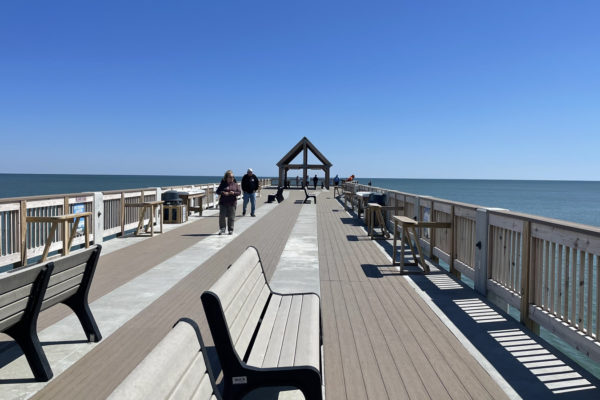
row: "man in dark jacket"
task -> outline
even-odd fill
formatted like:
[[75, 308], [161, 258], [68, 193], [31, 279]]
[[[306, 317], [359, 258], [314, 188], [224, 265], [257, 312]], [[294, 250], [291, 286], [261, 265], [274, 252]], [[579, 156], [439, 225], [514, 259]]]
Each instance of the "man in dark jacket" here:
[[251, 216], [255, 217], [256, 192], [259, 188], [259, 181], [257, 177], [253, 174], [253, 170], [250, 168], [248, 168], [247, 173], [243, 176], [242, 180], [243, 200], [243, 215], [245, 215], [248, 202], [249, 200], [251, 204]]

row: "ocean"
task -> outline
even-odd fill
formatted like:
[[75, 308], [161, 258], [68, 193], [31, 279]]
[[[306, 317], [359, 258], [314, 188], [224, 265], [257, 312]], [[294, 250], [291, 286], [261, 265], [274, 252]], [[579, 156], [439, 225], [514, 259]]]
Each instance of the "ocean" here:
[[[495, 207], [600, 227], [600, 181], [550, 181], [504, 180], [434, 179], [418, 179], [362, 178], [358, 177], [359, 183], [367, 184], [370, 180], [373, 186], [421, 195], [425, 195], [488, 207]], [[13, 174], [0, 174], [0, 198], [99, 191], [209, 183], [219, 182], [222, 176], [106, 175]]]

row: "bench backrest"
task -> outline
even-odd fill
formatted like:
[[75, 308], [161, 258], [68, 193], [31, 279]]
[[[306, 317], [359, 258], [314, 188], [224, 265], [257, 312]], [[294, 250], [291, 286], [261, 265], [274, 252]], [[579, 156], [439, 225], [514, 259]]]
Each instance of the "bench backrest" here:
[[58, 258], [54, 262], [54, 269], [48, 285], [42, 306], [42, 310], [46, 309], [56, 304], [64, 301], [75, 294], [80, 290], [86, 291], [85, 296], [89, 290], [89, 284], [93, 276], [101, 250], [101, 245], [96, 245], [86, 249], [76, 251], [65, 257]]
[[218, 298], [228, 332], [213, 332], [215, 325], [209, 322], [215, 343], [219, 340], [229, 340], [231, 345], [235, 350], [240, 360], [244, 359], [264, 309], [269, 299], [271, 292], [266, 280], [258, 251], [253, 247], [248, 247], [243, 254], [239, 257], [210, 289], [202, 295], [202, 299], [208, 319], [210, 315], [205, 298], [209, 296], [214, 296]]
[[216, 388], [214, 379], [199, 330], [194, 321], [187, 319], [181, 319], [175, 326], [113, 392], [108, 398], [112, 400], [123, 399], [131, 400], [162, 399], [193, 399], [198, 400], [221, 399], [220, 393]]
[[31, 309], [37, 305], [32, 302], [43, 296], [47, 286], [50, 275], [54, 267], [54, 263], [51, 262], [27, 267], [14, 269], [0, 274], [0, 333], [4, 331], [18, 323], [29, 314], [36, 316], [39, 311], [40, 303], [38, 300], [37, 310]]

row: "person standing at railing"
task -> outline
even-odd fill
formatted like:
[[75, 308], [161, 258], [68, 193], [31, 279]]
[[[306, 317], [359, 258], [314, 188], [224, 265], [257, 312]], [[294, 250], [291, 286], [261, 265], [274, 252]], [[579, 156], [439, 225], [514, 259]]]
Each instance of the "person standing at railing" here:
[[243, 210], [242, 215], [246, 215], [247, 206], [249, 200], [251, 204], [251, 216], [255, 217], [256, 192], [259, 188], [260, 184], [257, 177], [253, 173], [252, 168], [248, 168], [247, 173], [243, 176], [242, 180], [243, 200]]
[[219, 216], [219, 226], [220, 228], [219, 235], [224, 234], [227, 226], [230, 235], [233, 233], [237, 201], [237, 197], [241, 194], [240, 188], [235, 179], [231, 170], [227, 170], [216, 192], [220, 196], [219, 201], [219, 207], [220, 211]]
[[318, 180], [317, 174], [315, 174], [314, 178], [313, 176], [314, 190], [318, 189], [317, 188]]

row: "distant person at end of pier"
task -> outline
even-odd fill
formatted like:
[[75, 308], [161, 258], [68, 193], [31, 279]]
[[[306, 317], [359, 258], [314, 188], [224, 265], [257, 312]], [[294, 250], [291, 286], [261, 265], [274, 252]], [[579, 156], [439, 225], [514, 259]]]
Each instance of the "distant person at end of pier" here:
[[317, 174], [316, 173], [313, 179], [314, 186], [314, 190], [318, 189], [317, 188], [318, 180]]
[[372, 186], [372, 184], [371, 180], [369, 180], [368, 185], [368, 186]]
[[334, 184], [334, 186], [338, 186], [340, 182], [340, 179], [337, 173], [333, 180]]
[[256, 192], [258, 189], [260, 184], [258, 178], [253, 173], [252, 168], [248, 168], [247, 173], [243, 176], [242, 180], [243, 202], [243, 208], [242, 215], [245, 215], [247, 207], [248, 201], [250, 201], [251, 207], [251, 216], [255, 217]]
[[299, 187], [299, 176], [296, 176], [296, 187]]
[[234, 228], [235, 215], [237, 202], [237, 198], [241, 193], [240, 186], [236, 183], [232, 170], [225, 171], [224, 177], [219, 186], [216, 192], [219, 196], [219, 207], [220, 211], [219, 216], [219, 226], [220, 228], [219, 235], [224, 234], [227, 226], [230, 236], [233, 232]]

